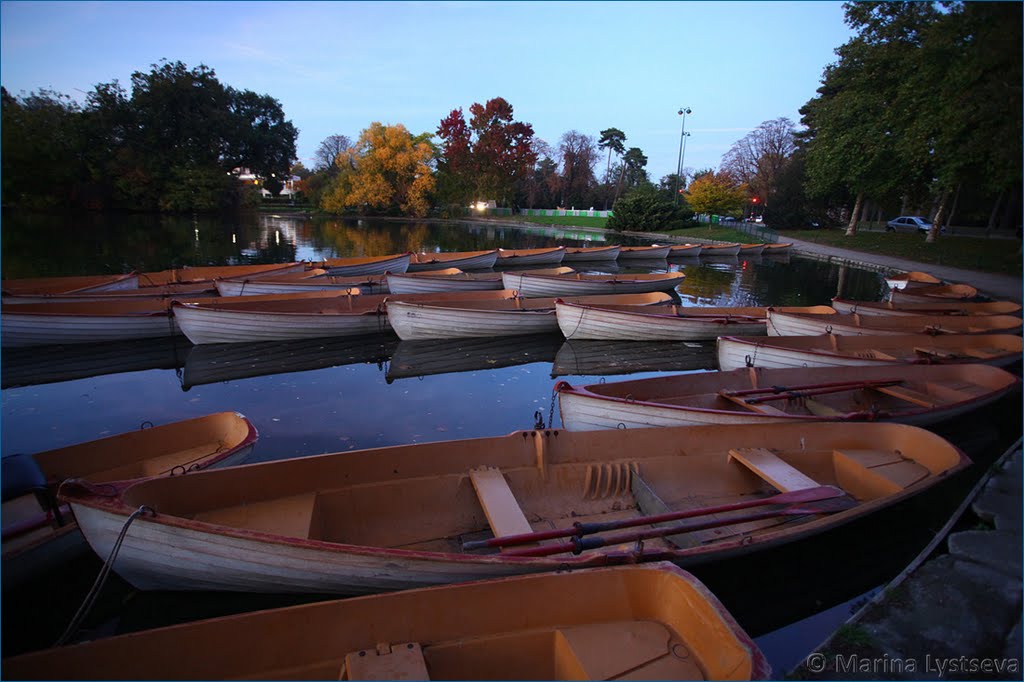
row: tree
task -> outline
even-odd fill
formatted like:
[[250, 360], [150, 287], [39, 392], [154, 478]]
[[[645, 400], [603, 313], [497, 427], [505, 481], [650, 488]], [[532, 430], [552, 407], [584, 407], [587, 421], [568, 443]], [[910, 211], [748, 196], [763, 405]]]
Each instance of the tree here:
[[658, 231], [682, 228], [692, 213], [673, 202], [671, 193], [663, 193], [649, 183], [633, 190], [615, 202], [612, 216], [607, 223], [608, 228], [617, 230]]
[[608, 156], [606, 166], [606, 172], [604, 180], [605, 186], [604, 209], [607, 210], [608, 200], [608, 195], [610, 191], [610, 183], [611, 157], [612, 151], [618, 156], [622, 156], [625, 150], [624, 144], [626, 137], [624, 132], [616, 128], [609, 128], [600, 132], [600, 138], [597, 145], [601, 148], [608, 150]]
[[595, 182], [593, 168], [596, 162], [597, 148], [592, 137], [571, 129], [562, 135], [559, 142], [559, 152], [561, 156], [562, 176], [561, 198], [560, 206], [590, 205]]
[[339, 155], [347, 151], [352, 145], [351, 141], [346, 135], [335, 134], [328, 137], [321, 141], [314, 155], [315, 162], [314, 170], [326, 172], [329, 177], [334, 178], [340, 171], [340, 167], [335, 163]]
[[402, 125], [386, 125], [375, 122], [362, 132], [356, 145], [340, 155], [336, 161], [340, 171], [331, 188], [323, 194], [322, 208], [338, 213], [347, 208], [369, 207], [386, 211], [396, 211], [416, 217], [425, 216], [430, 208], [429, 196], [436, 186], [430, 165], [434, 157], [433, 147], [429, 143], [430, 133], [414, 136]]
[[749, 187], [751, 192], [761, 200], [765, 206], [770, 206], [776, 193], [780, 175], [796, 148], [795, 137], [795, 126], [791, 120], [784, 117], [760, 123], [756, 129], [733, 144], [722, 160], [721, 168]]
[[649, 183], [649, 178], [646, 169], [648, 160], [640, 148], [632, 147], [627, 151], [623, 157], [623, 173], [622, 177], [624, 184], [628, 189]]
[[748, 188], [737, 180], [727, 172], [723, 171], [718, 173], [707, 173], [698, 176], [690, 183], [684, 195], [692, 210], [699, 214], [710, 214], [727, 215], [739, 213], [747, 200]]

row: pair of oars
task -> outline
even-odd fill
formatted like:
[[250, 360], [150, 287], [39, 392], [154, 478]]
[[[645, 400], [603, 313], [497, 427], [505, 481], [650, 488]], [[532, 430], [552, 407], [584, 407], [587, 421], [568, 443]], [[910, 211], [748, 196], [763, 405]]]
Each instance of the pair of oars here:
[[[501, 556], [541, 557], [570, 552], [578, 554], [585, 550], [611, 545], [782, 516], [822, 514], [840, 511], [856, 503], [845, 497], [845, 492], [833, 486], [820, 486], [781, 493], [773, 496], [728, 504], [599, 523], [575, 523], [572, 527], [498, 537], [463, 544], [463, 551], [499, 547], [511, 547], [559, 538], [571, 538], [564, 543], [504, 551]], [[784, 507], [746, 515], [695, 523], [644, 529], [604, 537], [594, 536], [598, 533], [662, 523], [771, 505], [789, 505]], [[832, 500], [838, 503], [833, 505], [799, 506]]]

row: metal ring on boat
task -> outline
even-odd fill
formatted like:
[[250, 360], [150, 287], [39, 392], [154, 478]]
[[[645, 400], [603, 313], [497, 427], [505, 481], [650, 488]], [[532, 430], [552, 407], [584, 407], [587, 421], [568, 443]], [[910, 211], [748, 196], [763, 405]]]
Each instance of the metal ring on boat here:
[[149, 428], [153, 428], [154, 426], [153, 422], [146, 420], [141, 423], [139, 428], [141, 430]]
[[617, 430], [626, 430], [627, 428], [625, 424], [621, 422], [619, 422], [616, 427]]
[[832, 332], [833, 330], [831, 325], [826, 325], [825, 332], [826, 330], [826, 334], [832, 334]]
[[750, 355], [749, 354], [745, 355], [745, 366], [749, 368], [754, 366], [753, 365], [753, 361]]

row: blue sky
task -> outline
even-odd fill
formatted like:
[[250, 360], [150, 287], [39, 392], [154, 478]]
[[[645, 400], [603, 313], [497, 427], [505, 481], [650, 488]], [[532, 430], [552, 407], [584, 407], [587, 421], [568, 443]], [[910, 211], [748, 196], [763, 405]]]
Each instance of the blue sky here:
[[571, 128], [596, 137], [603, 128], [616, 127], [627, 133], [626, 145], [640, 147], [649, 159], [648, 169], [653, 180], [675, 171], [679, 150], [681, 106], [688, 106], [685, 168], [717, 167], [728, 147], [762, 122], [783, 116], [799, 121], [798, 109], [815, 94], [824, 67], [835, 60], [834, 50], [850, 37], [839, 2], [5, 2], [0, 3], [0, 82], [15, 95], [46, 87], [79, 99], [96, 84], [116, 79], [129, 86], [131, 74], [164, 58], [213, 67], [222, 83], [276, 97], [299, 130], [298, 155], [309, 166], [319, 141], [334, 133], [354, 138], [373, 121], [403, 124], [415, 133], [436, 130], [439, 121], [452, 110], [501, 95], [513, 105], [516, 119], [531, 123], [537, 136], [553, 145]]

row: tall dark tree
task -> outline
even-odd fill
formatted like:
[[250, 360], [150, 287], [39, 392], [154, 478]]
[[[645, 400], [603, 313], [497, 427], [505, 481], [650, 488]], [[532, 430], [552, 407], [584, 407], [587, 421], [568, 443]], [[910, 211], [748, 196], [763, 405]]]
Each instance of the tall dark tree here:
[[618, 156], [622, 156], [625, 150], [624, 144], [626, 137], [624, 132], [616, 128], [610, 128], [601, 131], [598, 146], [603, 149], [607, 149], [608, 153], [606, 165], [606, 172], [604, 178], [605, 190], [604, 205], [604, 209], [607, 210], [611, 184], [611, 179], [610, 175], [611, 167], [611, 156], [613, 152]]
[[314, 155], [315, 162], [314, 171], [323, 172], [333, 179], [341, 171], [336, 164], [337, 157], [354, 145], [346, 135], [336, 134], [329, 136], [321, 141]]
[[571, 129], [562, 135], [559, 142], [559, 152], [561, 156], [562, 182], [561, 205], [565, 206], [590, 205], [594, 194], [595, 179], [593, 170], [597, 159], [597, 148], [592, 137]]

